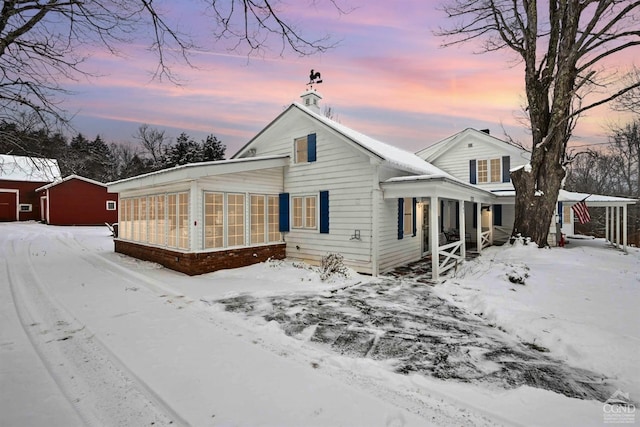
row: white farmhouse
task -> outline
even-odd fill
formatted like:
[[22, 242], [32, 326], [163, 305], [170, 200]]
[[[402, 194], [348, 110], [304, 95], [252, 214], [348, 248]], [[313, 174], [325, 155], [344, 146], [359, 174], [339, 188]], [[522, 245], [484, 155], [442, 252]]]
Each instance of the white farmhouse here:
[[[340, 253], [347, 265], [359, 272], [374, 275], [425, 257], [429, 258], [434, 279], [465, 258], [468, 247], [480, 251], [495, 241], [506, 241], [513, 225], [514, 190], [509, 178], [509, 169], [527, 164], [527, 153], [483, 132], [468, 129], [414, 154], [366, 136], [320, 114], [320, 94], [311, 88], [301, 95], [302, 103], [293, 103], [228, 160], [184, 165], [110, 183], [108, 189], [119, 194], [119, 234], [115, 241], [115, 251], [155, 262], [187, 274], [199, 274], [220, 269], [240, 267], [272, 258], [286, 258], [318, 264], [327, 253]], [[563, 192], [560, 207], [579, 201], [582, 196]], [[625, 207], [634, 200], [610, 198], [607, 205]], [[621, 211], [616, 207], [612, 217], [620, 218]], [[572, 225], [573, 218], [568, 214], [565, 224]]]

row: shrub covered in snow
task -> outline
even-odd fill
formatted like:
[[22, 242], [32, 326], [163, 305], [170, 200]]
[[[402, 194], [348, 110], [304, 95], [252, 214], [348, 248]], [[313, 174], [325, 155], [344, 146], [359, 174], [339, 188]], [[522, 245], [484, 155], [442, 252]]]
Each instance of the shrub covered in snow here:
[[343, 255], [336, 253], [330, 253], [321, 258], [320, 273], [320, 277], [323, 282], [327, 280], [335, 275], [339, 275], [345, 278], [349, 278], [349, 269], [344, 265], [343, 260]]

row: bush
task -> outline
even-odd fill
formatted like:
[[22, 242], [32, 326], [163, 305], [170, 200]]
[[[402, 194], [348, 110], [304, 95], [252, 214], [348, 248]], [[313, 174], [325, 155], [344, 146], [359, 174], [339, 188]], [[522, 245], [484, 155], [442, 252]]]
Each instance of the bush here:
[[343, 256], [337, 253], [329, 253], [321, 259], [320, 273], [320, 277], [323, 282], [337, 274], [342, 276], [348, 279], [349, 273], [348, 268], [344, 265], [343, 260]]

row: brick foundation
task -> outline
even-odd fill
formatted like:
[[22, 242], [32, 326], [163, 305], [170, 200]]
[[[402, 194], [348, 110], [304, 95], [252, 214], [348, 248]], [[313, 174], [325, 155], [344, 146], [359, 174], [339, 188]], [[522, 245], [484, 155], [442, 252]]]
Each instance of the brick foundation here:
[[284, 259], [286, 254], [286, 243], [254, 247], [233, 249], [213, 252], [187, 253], [115, 239], [115, 252], [120, 253], [140, 259], [158, 263], [170, 269], [190, 275], [196, 275], [226, 269], [242, 267], [265, 261], [270, 258], [279, 259]]

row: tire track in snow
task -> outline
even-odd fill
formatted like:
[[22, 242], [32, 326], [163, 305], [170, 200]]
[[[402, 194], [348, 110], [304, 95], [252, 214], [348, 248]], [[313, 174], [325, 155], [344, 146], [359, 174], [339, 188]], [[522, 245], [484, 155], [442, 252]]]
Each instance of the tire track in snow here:
[[22, 238], [18, 244], [12, 239], [5, 247], [5, 260], [11, 293], [21, 324], [33, 347], [54, 380], [86, 425], [160, 425], [188, 424], [163, 402], [142, 382], [125, 367], [89, 330], [57, 303], [35, 271], [30, 248], [32, 235]]

